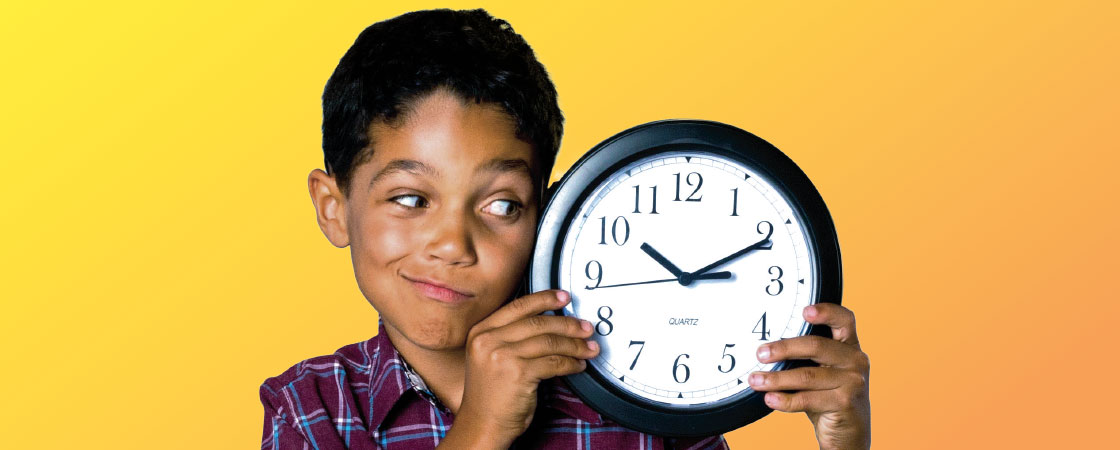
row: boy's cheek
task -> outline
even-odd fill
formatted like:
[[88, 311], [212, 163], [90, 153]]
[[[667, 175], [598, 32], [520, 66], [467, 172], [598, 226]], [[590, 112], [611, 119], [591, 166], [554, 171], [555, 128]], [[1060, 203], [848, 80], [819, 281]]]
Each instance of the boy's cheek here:
[[495, 281], [519, 279], [522, 273], [527, 267], [531, 254], [532, 234], [519, 234], [509, 236], [496, 242], [488, 243], [487, 248], [479, 247], [479, 265], [484, 266], [483, 270], [488, 274], [488, 278]]
[[494, 293], [500, 295], [502, 304], [515, 294], [520, 284], [523, 275], [528, 268], [532, 253], [536, 227], [532, 226], [513, 233], [493, 236], [497, 239], [490, 239], [484, 244], [480, 242], [478, 246], [480, 268], [486, 273], [486, 277], [492, 285], [488, 286]]
[[408, 253], [413, 246], [412, 240], [416, 238], [416, 225], [409, 220], [391, 216], [384, 211], [374, 208], [365, 211], [359, 226], [355, 228], [358, 232], [358, 236], [352, 236], [351, 239], [360, 241], [363, 246], [385, 256], [379, 259], [392, 259]]
[[502, 243], [507, 246], [506, 252], [512, 260], [509, 264], [520, 271], [527, 267], [532, 254], [536, 236], [537, 224], [534, 214], [534, 220], [525, 220], [521, 228], [504, 239]]
[[386, 282], [397, 276], [395, 267], [396, 263], [406, 258], [414, 244], [410, 242], [413, 237], [405, 227], [395, 226], [389, 223], [372, 223], [368, 222], [355, 229], [359, 232], [351, 234], [351, 244], [352, 262], [355, 275], [359, 282], [368, 286]]

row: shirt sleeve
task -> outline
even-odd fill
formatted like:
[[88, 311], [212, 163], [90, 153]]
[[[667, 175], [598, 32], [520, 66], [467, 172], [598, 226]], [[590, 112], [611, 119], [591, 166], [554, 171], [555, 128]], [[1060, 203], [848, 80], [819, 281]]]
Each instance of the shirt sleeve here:
[[282, 412], [283, 407], [277, 405], [275, 392], [266, 384], [261, 385], [260, 395], [264, 411], [264, 420], [261, 450], [291, 450], [312, 448], [301, 434], [292, 426], [288, 419], [289, 415]]
[[714, 436], [692, 438], [666, 438], [664, 448], [678, 450], [728, 450], [729, 448], [722, 435], [716, 435]]

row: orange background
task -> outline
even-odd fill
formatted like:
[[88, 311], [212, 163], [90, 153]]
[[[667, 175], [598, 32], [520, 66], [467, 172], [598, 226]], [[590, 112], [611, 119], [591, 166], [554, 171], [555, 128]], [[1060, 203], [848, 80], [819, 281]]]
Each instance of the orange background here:
[[[632, 125], [665, 118], [699, 118], [727, 122], [766, 138], [798, 162], [826, 199], [838, 227], [845, 268], [845, 304], [857, 312], [862, 340], [871, 358], [874, 441], [878, 448], [1008, 448], [1099, 447], [1114, 441], [1117, 341], [1109, 331], [1120, 309], [1109, 276], [1118, 247], [1118, 58], [1120, 12], [1114, 2], [719, 2], [688, 1], [606, 6], [591, 2], [543, 8], [518, 2], [483, 2], [492, 13], [508, 20], [531, 43], [557, 85], [568, 124], [554, 180], [590, 146]], [[356, 288], [347, 251], [331, 247], [316, 226], [305, 183], [307, 172], [321, 165], [319, 95], [337, 60], [365, 25], [412, 9], [479, 6], [457, 2], [412, 3], [202, 2], [7, 2], [0, 6], [0, 169], [4, 207], [0, 213], [0, 338], [4, 362], [0, 383], [0, 428], [6, 448], [253, 448], [263, 426], [257, 386], [297, 361], [367, 338], [375, 331], [376, 315]], [[736, 448], [814, 448], [813, 430], [803, 415], [774, 414], [726, 437]]]

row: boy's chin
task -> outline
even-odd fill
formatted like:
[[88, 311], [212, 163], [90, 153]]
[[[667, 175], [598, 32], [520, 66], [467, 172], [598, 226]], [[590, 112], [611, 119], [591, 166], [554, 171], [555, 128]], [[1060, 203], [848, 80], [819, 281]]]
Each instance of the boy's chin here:
[[470, 327], [462, 327], [439, 322], [425, 322], [411, 330], [402, 330], [413, 344], [426, 350], [435, 351], [462, 350], [465, 346], [466, 338]]

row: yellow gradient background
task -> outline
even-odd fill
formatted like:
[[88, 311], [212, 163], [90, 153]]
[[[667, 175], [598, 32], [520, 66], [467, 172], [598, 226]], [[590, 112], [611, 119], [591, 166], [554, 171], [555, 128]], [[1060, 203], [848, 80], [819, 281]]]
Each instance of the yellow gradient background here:
[[[305, 176], [320, 165], [320, 91], [339, 58], [366, 25], [416, 8], [483, 6], [508, 21], [529, 41], [557, 84], [567, 129], [554, 180], [594, 143], [633, 125], [664, 118], [699, 118], [728, 122], [765, 138], [796, 160], [822, 193], [837, 224], [844, 261], [844, 303], [858, 313], [860, 335], [872, 362], [874, 446], [886, 449], [1103, 447], [1114, 441], [1118, 400], [1116, 317], [1117, 196], [1120, 11], [1114, 2], [657, 2], [536, 6], [526, 2], [197, 2], [5, 2], [0, 8], [0, 196], [0, 346], [0, 431], [4, 448], [252, 448], [259, 445], [263, 417], [257, 386], [296, 362], [372, 336], [377, 317], [356, 288], [348, 251], [331, 247], [315, 224]], [[812, 427], [802, 414], [774, 414], [726, 436], [733, 448], [815, 448]]]

